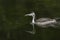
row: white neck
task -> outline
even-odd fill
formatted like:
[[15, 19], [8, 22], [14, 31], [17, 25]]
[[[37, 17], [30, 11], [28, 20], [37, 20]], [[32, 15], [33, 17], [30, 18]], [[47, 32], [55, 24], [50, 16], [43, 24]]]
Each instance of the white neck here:
[[35, 23], [35, 16], [33, 16], [32, 23]]

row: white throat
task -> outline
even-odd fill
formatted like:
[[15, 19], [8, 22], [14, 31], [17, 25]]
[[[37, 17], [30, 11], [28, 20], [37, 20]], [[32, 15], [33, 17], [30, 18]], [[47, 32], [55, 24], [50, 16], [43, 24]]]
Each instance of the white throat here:
[[31, 17], [33, 17], [32, 22], [33, 25], [35, 22], [35, 16], [35, 15]]

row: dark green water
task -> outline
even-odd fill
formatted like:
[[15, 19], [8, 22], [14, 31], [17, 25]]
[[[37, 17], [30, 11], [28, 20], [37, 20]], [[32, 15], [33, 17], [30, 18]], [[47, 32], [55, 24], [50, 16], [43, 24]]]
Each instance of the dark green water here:
[[31, 19], [31, 17], [25, 17], [24, 15], [33, 11], [36, 13], [36, 18], [45, 17], [55, 18], [56, 17], [60, 17], [60, 0], [0, 0], [0, 40], [60, 40], [60, 29], [58, 28], [51, 28], [53, 27], [49, 28], [41, 28], [37, 26], [35, 26], [36, 32], [37, 33], [33, 35], [26, 32], [25, 31], [25, 30], [30, 31], [28, 30], [32, 30], [32, 25], [30, 25]]

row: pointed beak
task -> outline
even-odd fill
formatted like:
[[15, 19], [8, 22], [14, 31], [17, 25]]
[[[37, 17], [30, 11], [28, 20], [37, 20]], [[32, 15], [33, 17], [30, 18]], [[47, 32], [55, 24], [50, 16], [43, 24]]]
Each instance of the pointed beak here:
[[27, 14], [24, 16], [33, 16], [31, 14]]
[[24, 15], [27, 16], [28, 16], [28, 14]]

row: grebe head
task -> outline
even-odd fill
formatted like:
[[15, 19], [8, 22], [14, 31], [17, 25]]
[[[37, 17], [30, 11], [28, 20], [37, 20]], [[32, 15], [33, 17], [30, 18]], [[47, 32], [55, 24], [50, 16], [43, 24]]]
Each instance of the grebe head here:
[[27, 16], [35, 16], [35, 13], [33, 12], [29, 14], [24, 15]]

